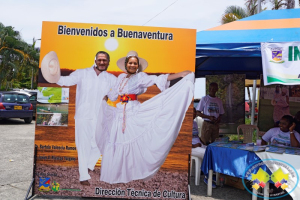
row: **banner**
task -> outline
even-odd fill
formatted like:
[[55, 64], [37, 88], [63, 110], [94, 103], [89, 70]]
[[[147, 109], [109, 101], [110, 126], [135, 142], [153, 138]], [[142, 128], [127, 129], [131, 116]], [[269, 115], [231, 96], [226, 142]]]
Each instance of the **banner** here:
[[[50, 195], [131, 199], [135, 198], [144, 199], [188, 199], [188, 156], [191, 152], [193, 112], [192, 102], [194, 74], [189, 74], [180, 80], [171, 81], [170, 87], [167, 79], [173, 74], [187, 70], [194, 71], [195, 67], [195, 52], [196, 30], [155, 27], [91, 24], [59, 22], [43, 22], [40, 58], [40, 68], [38, 88], [40, 93], [39, 98], [37, 123], [35, 137], [35, 144], [37, 148], [37, 158], [35, 172], [35, 193], [41, 195]], [[136, 62], [139, 64], [138, 71], [129, 77], [124, 72], [133, 70]], [[108, 65], [107, 71], [99, 73], [100, 63], [104, 63]], [[115, 102], [114, 93], [122, 94]], [[138, 53], [138, 58], [132, 57], [134, 53]], [[105, 51], [109, 57], [105, 53], [95, 54], [100, 51]], [[105, 100], [106, 95], [111, 99]]]
[[288, 43], [261, 43], [262, 64], [263, 68], [263, 76], [265, 85], [277, 84], [290, 85], [300, 85], [300, 42], [290, 42]]
[[218, 84], [218, 90], [216, 96], [222, 100], [223, 106], [225, 113], [223, 114], [220, 122], [219, 131], [220, 134], [236, 134], [237, 127], [242, 124], [245, 124], [245, 89], [244, 91], [245, 85], [245, 75], [239, 74], [232, 74], [228, 75], [206, 75], [206, 95], [210, 94], [209, 93], [209, 85], [214, 82]]

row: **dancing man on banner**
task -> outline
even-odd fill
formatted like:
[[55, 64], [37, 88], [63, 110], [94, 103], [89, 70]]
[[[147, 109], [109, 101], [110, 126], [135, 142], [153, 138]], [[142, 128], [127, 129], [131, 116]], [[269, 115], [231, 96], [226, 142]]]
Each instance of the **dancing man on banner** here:
[[95, 132], [97, 119], [103, 116], [98, 116], [102, 104], [101, 100], [106, 98], [105, 97], [116, 82], [116, 77], [106, 71], [109, 65], [110, 57], [108, 53], [103, 51], [100, 51], [96, 54], [95, 63], [91, 68], [79, 69], [73, 72], [68, 76], [60, 76], [60, 69], [57, 54], [51, 50], [43, 59], [41, 66], [41, 70], [44, 77], [49, 83], [56, 83], [61, 86], [70, 86], [77, 85], [76, 94], [75, 130], [75, 141], [78, 154], [79, 176], [80, 184], [89, 186], [90, 184], [88, 180], [90, 179], [89, 170], [94, 170], [94, 167], [100, 157], [100, 153], [95, 140]]

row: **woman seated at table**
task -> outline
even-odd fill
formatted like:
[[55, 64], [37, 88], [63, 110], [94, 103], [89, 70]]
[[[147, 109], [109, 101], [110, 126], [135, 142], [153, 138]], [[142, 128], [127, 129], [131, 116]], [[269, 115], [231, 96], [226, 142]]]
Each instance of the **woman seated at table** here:
[[293, 117], [289, 115], [284, 115], [281, 119], [278, 127], [273, 128], [266, 132], [262, 137], [262, 145], [266, 145], [268, 141], [270, 145], [274, 145], [287, 146], [296, 147], [300, 147], [300, 136], [298, 132], [294, 130], [296, 125], [293, 121]]

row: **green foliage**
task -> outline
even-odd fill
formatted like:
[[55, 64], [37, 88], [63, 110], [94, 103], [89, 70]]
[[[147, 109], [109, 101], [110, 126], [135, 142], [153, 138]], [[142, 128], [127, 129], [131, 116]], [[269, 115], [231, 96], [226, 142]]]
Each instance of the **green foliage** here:
[[39, 50], [35, 48], [35, 39], [32, 45], [28, 44], [22, 40], [19, 32], [14, 30], [14, 27], [9, 26], [5, 26], [0, 22], [0, 90], [7, 90], [11, 87], [26, 88], [31, 88], [31, 77], [34, 76], [34, 86], [36, 89], [37, 76], [38, 72], [39, 54]]
[[38, 124], [42, 124], [44, 121], [49, 122], [51, 119], [52, 115], [48, 114], [39, 114], [41, 115], [37, 115], [36, 123]]
[[[240, 135], [235, 134], [227, 135], [228, 136], [230, 141], [236, 141], [243, 140], [243, 136], [241, 132], [240, 131]], [[257, 135], [256, 130], [254, 130], [252, 137], [252, 142], [255, 143], [256, 143], [256, 133]]]
[[245, 118], [245, 124], [250, 125], [251, 123], [251, 119], [249, 118]]
[[221, 22], [223, 24], [224, 24], [238, 20], [249, 16], [246, 9], [243, 8], [238, 6], [230, 6], [228, 7], [227, 7], [222, 17]]
[[295, 0], [270, 0], [270, 1], [272, 5], [272, 10], [276, 10], [288, 8], [289, 10], [289, 8], [293, 8], [295, 5]]
[[[258, 0], [245, 0], [245, 2], [246, 8], [239, 7], [234, 5], [227, 7], [222, 16], [221, 23], [224, 24], [238, 20], [258, 13]], [[295, 7], [295, 0], [261, 0], [262, 5], [268, 2], [270, 2], [272, 6], [272, 10], [285, 9], [290, 9]], [[262, 10], [266, 10], [268, 8], [264, 7], [266, 8], [262, 8]], [[299, 1], [299, 6], [300, 4], [300, 0]]]
[[[45, 123], [46, 121], [48, 124], [51, 119], [53, 115], [51, 114], [38, 114], [36, 118], [36, 123], [39, 124], [43, 124], [44, 121]], [[62, 116], [60, 120], [62, 126], [63, 125], [67, 125], [68, 123], [68, 114], [62, 114]]]
[[231, 134], [233, 135], [228, 135], [230, 141], [236, 141], [244, 139], [243, 138], [243, 136], [239, 135], [239, 136], [236, 134]]

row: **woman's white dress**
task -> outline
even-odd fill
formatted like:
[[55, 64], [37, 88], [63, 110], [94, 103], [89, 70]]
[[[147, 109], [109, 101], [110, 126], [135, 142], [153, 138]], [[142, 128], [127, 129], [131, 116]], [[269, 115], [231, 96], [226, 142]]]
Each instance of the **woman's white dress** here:
[[145, 180], [151, 178], [159, 169], [164, 162], [171, 148], [177, 137], [187, 110], [193, 98], [194, 90], [194, 73], [189, 74], [183, 78], [173, 86], [169, 88], [168, 75], [154, 76], [141, 72], [134, 75], [127, 81], [126, 74], [120, 74], [118, 78], [117, 83], [108, 95], [111, 100], [115, 101], [120, 94], [141, 94], [146, 92], [147, 88], [155, 84], [162, 92], [154, 97], [142, 103], [136, 100], [127, 102], [125, 113], [125, 122], [126, 126], [124, 134], [122, 130], [125, 104], [118, 103], [116, 108], [103, 103], [98, 123], [96, 140], [102, 156], [100, 181], [104, 181], [108, 183], [126, 183], [133, 180], [137, 180], [141, 179]]

